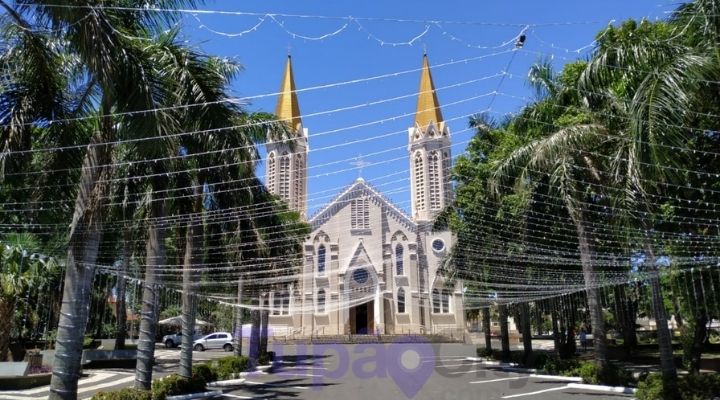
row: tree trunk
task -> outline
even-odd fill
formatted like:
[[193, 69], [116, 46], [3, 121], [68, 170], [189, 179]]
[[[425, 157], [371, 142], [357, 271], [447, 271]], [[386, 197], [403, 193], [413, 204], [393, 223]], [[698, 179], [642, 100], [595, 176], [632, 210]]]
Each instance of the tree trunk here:
[[652, 292], [652, 306], [656, 321], [661, 371], [665, 382], [674, 382], [677, 378], [677, 374], [673, 356], [672, 340], [668, 326], [668, 318], [664, 303], [654, 252], [649, 242], [646, 241], [645, 246], [647, 261], [649, 268], [649, 281]]
[[703, 309], [698, 309], [698, 314], [694, 323], [694, 328], [693, 339], [690, 356], [688, 372], [695, 374], [699, 373], [700, 369], [700, 364], [705, 337], [707, 336], [707, 329], [708, 317], [706, 311]]
[[[186, 230], [185, 250], [183, 272], [182, 311], [182, 331], [179, 375], [188, 379], [192, 377], [193, 344], [194, 338], [194, 331], [196, 315], [196, 303], [194, 283], [195, 279], [195, 274], [193, 270], [200, 262], [200, 250], [202, 243], [202, 229], [200, 218], [191, 218]], [[196, 195], [199, 199], [199, 193], [196, 189]], [[202, 205], [198, 202], [198, 206]]]
[[559, 331], [558, 314], [556, 310], [551, 310], [551, 322], [552, 326], [553, 334], [554, 349], [557, 355], [560, 356], [561, 350], [560, 335]]
[[509, 339], [508, 324], [508, 318], [507, 305], [499, 305], [499, 312], [501, 340], [501, 358], [503, 362], [509, 362], [511, 359]]
[[270, 311], [267, 309], [263, 309], [261, 313], [261, 321], [260, 344], [260, 354], [266, 354], [268, 350], [268, 328]]
[[117, 273], [116, 313], [116, 324], [115, 349], [120, 350], [125, 349], [125, 341], [127, 326], [127, 308], [125, 299], [126, 293], [126, 286], [125, 275], [129, 269], [130, 253], [130, 243], [132, 239], [130, 230], [126, 227], [124, 232], [121, 269]]
[[164, 200], [152, 198], [150, 221], [148, 221], [148, 234], [146, 252], [145, 281], [143, 285], [142, 306], [137, 353], [135, 388], [149, 390], [151, 386], [154, 360], [155, 340], [156, 335], [159, 298], [159, 288], [157, 281], [155, 266], [165, 264], [165, 227], [156, 219], [164, 217]]
[[491, 326], [490, 309], [491, 308], [487, 307], [482, 309], [482, 322], [485, 339], [485, 345], [486, 351], [489, 355], [492, 351], [491, 332]]
[[[700, 362], [704, 343], [707, 333], [708, 314], [705, 305], [706, 300], [704, 295], [704, 291], [701, 278], [692, 279], [695, 298], [695, 318], [691, 325], [693, 326], [693, 337], [690, 354], [688, 371], [691, 373], [699, 373], [700, 367]], [[690, 275], [692, 278], [692, 269]], [[702, 274], [702, 269], [699, 273]]]
[[538, 335], [543, 335], [544, 331], [543, 327], [544, 321], [543, 310], [540, 302], [536, 302], [535, 305], [535, 315], [536, 319], [537, 331]]
[[614, 294], [618, 307], [618, 316], [616, 317], [623, 336], [623, 346], [625, 349], [625, 355], [628, 359], [636, 347], [637, 343], [636, 328], [635, 329], [636, 317], [635, 306], [632, 301], [628, 297], [625, 285], [620, 284], [614, 288]]
[[242, 356], [242, 348], [243, 332], [242, 328], [243, 322], [243, 308], [241, 307], [242, 303], [243, 289], [243, 284], [242, 279], [239, 279], [238, 284], [237, 304], [236, 313], [236, 326], [235, 335], [234, 356]]
[[256, 365], [260, 354], [260, 333], [261, 317], [261, 313], [259, 309], [252, 309], [250, 313], [251, 315], [251, 321], [252, 325], [249, 346], [249, 357], [251, 361], [251, 365]]
[[66, 262], [62, 302], [58, 324], [55, 357], [49, 396], [50, 400], [77, 398], [77, 387], [80, 371], [84, 335], [87, 323], [92, 284], [101, 236], [103, 221], [102, 207], [108, 197], [109, 185], [105, 182], [100, 182], [110, 173], [110, 148], [106, 145], [94, 145], [108, 141], [109, 136], [97, 132], [93, 137], [83, 163], [73, 219], [70, 229], [68, 250]]
[[524, 303], [520, 305], [520, 312], [522, 323], [522, 333], [523, 347], [524, 351], [523, 358], [524, 363], [527, 363], [530, 359], [532, 355], [532, 338], [530, 318], [530, 312], [528, 303]]
[[[580, 210], [574, 214], [574, 220], [578, 237], [581, 262], [585, 284], [592, 331], [596, 362], [602, 371], [606, 369], [608, 363], [607, 348], [604, 325], [604, 320], [601, 300], [593, 264], [592, 265], [590, 242], [585, 228], [583, 212]], [[568, 338], [568, 340], [574, 340], [574, 338]]]
[[4, 298], [0, 300], [0, 321], [5, 321], [0, 324], [0, 362], [8, 361], [8, 354], [13, 326], [15, 307], [15, 298]]

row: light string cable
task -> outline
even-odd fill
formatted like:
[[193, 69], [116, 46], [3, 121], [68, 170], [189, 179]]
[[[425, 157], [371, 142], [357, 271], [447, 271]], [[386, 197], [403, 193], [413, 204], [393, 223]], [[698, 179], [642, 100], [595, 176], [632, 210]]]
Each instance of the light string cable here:
[[[432, 92], [432, 90], [424, 90], [391, 97], [368, 101], [338, 108], [314, 112], [301, 115], [302, 120], [348, 111], [353, 111], [363, 108], [375, 106], [415, 97]], [[258, 144], [254, 143], [225, 149], [200, 152], [156, 158], [148, 160], [133, 160], [117, 162], [95, 167], [96, 168], [128, 166], [132, 165], [136, 166], [146, 163], [151, 164], [157, 162], [191, 158], [214, 154], [220, 154], [237, 150], [250, 149], [256, 148]], [[412, 111], [359, 124], [347, 126], [315, 133], [309, 135], [309, 139], [335, 134], [346, 131], [381, 124], [415, 115], [416, 111]], [[463, 87], [504, 76], [504, 71], [480, 77], [439, 87], [435, 91], [444, 91]], [[45, 169], [40, 171], [18, 172], [7, 173], [3, 176], [15, 176], [38, 175], [50, 172], [68, 172], [87, 168], [85, 167], [75, 167], [77, 168]], [[476, 95], [445, 104], [443, 108], [465, 103], [494, 94], [492, 93]], [[235, 126], [221, 129], [234, 129], [248, 127], [268, 125], [275, 122], [282, 122], [282, 119], [271, 120]], [[174, 134], [193, 135], [207, 132], [205, 130], [177, 132]], [[391, 136], [401, 131], [395, 131], [363, 140]], [[348, 145], [347, 142], [321, 148], [318, 150], [322, 150]], [[7, 155], [20, 154], [22, 152], [11, 152]], [[60, 152], [66, 148], [58, 148]], [[431, 108], [437, 110], [440, 106]], [[293, 141], [292, 137], [286, 141]], [[350, 144], [360, 143], [356, 141]], [[461, 119], [457, 117], [452, 120]], [[317, 148], [310, 151], [317, 151]], [[269, 144], [274, 142], [265, 142]]]
[[[406, 189], [401, 189], [404, 190], [408, 190]], [[602, 213], [600, 214], [604, 214], [606, 213]], [[547, 203], [550, 204], [552, 203]], [[592, 205], [591, 203], [590, 205]]]
[[[85, 148], [89, 146], [98, 146], [166, 139], [199, 133], [210, 133], [233, 129], [263, 125], [273, 122], [281, 122], [281, 120], [270, 120], [255, 124], [247, 124], [210, 130], [177, 133], [161, 137], [150, 137], [100, 142], [92, 144], [83, 144], [57, 147], [39, 148], [17, 151], [12, 154], [25, 154], [37, 152], [44, 152]], [[229, 98], [211, 102], [204, 102], [123, 112], [107, 113], [106, 117], [131, 116], [217, 104], [230, 103], [243, 104], [248, 101], [268, 97], [277, 97], [284, 92], [272, 92], [269, 93], [239, 98]], [[318, 85], [294, 90], [296, 94], [370, 82], [420, 72], [424, 68], [420, 67], [362, 78], [358, 78], [344, 81]], [[475, 62], [509, 53], [512, 49], [498, 52], [435, 64], [429, 68], [433, 70], [450, 66]], [[95, 116], [85, 116], [72, 118], [44, 120], [44, 124], [72, 122], [95, 119]], [[36, 122], [29, 122], [13, 126], [35, 126]], [[11, 124], [2, 124], [0, 128], [11, 126]]]

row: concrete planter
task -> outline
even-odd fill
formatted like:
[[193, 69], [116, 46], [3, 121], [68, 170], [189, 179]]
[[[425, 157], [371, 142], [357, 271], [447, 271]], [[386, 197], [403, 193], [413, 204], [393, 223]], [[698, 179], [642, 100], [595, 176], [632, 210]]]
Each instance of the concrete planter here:
[[137, 357], [137, 350], [83, 350], [82, 363], [85, 368], [121, 368], [135, 365]]
[[0, 377], [0, 390], [23, 390], [48, 385], [49, 385], [53, 373], [46, 373], [42, 374], [38, 374], [25, 376], [3, 377]]

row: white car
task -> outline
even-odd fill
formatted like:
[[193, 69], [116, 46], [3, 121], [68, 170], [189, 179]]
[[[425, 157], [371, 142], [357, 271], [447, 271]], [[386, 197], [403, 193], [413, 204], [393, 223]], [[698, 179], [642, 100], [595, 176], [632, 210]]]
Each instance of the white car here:
[[210, 349], [222, 349], [228, 352], [233, 351], [233, 338], [231, 334], [226, 332], [214, 332], [216, 333], [209, 334], [201, 338], [194, 341], [193, 346], [194, 351], [204, 351]]
[[[182, 333], [177, 333], [169, 335], [165, 335], [162, 340], [166, 348], [175, 348], [180, 346], [182, 341]], [[197, 340], [197, 339], [201, 338], [201, 335], [194, 334], [193, 341]]]

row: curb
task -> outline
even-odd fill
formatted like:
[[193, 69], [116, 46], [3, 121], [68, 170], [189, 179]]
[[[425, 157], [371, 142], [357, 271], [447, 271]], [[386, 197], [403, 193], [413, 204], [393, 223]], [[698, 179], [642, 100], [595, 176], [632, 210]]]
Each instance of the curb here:
[[223, 394], [221, 391], [209, 391], [207, 392], [197, 393], [191, 394], [171, 396], [167, 396], [165, 400], [189, 400], [209, 398], [217, 397]]
[[211, 382], [206, 385], [206, 386], [211, 387], [228, 387], [235, 386], [243, 384], [246, 380], [247, 379], [241, 378], [239, 379], [234, 379], [219, 381]]
[[[555, 375], [536, 374], [532, 374], [529, 376], [533, 378], [548, 379], [559, 380], [573, 382], [582, 382], [582, 378], [578, 377]], [[578, 383], [569, 383], [569, 385], [581, 385]], [[585, 385], [588, 386], [597, 386], [595, 385]]]
[[636, 393], [637, 389], [628, 387], [616, 387], [600, 385], [585, 384], [577, 383], [572, 383], [568, 384], [569, 388], [590, 390], [597, 391], [609, 392], [613, 393], [632, 394]]

